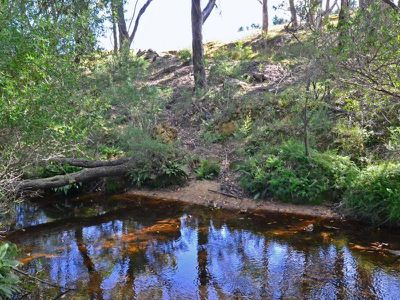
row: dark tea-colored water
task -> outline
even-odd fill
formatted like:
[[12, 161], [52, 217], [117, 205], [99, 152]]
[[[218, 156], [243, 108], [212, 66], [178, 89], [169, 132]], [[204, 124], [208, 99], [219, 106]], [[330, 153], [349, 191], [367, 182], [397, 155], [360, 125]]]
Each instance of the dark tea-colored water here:
[[[53, 199], [42, 200], [36, 204], [28, 203], [19, 208], [15, 226], [17, 230], [9, 238], [21, 248], [20, 260], [26, 271], [51, 283], [73, 289], [62, 296], [66, 299], [394, 299], [400, 299], [400, 261], [397, 250], [400, 250], [400, 235], [395, 231], [375, 230], [360, 225], [348, 224], [340, 225], [327, 221], [272, 215], [246, 215], [235, 212], [207, 209], [153, 199], [131, 199], [127, 196], [116, 196], [101, 200], [94, 196], [61, 202]], [[35, 282], [31, 299], [53, 299], [61, 295], [60, 289]]]

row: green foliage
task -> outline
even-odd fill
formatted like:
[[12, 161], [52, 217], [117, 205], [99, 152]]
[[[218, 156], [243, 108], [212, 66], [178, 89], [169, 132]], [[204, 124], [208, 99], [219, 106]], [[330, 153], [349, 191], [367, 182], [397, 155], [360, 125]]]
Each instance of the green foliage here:
[[276, 14], [273, 18], [273, 25], [281, 25], [285, 23], [287, 21], [284, 18], [280, 17], [279, 18]]
[[220, 173], [220, 165], [218, 161], [212, 160], [201, 160], [199, 165], [196, 170], [196, 175], [198, 179], [203, 179], [210, 180], [216, 178]]
[[242, 124], [239, 129], [240, 134], [244, 136], [245, 137], [249, 135], [252, 131], [253, 127], [253, 122], [252, 118], [251, 113], [250, 113], [245, 116], [245, 117]]
[[188, 49], [183, 49], [178, 51], [177, 56], [182, 60], [186, 62], [189, 62], [192, 58], [192, 54], [190, 50]]
[[148, 72], [149, 62], [140, 57], [129, 55], [124, 57], [110, 58], [103, 64], [97, 65], [92, 79], [88, 82], [92, 87], [101, 100], [101, 102], [108, 102], [111, 109], [107, 116], [108, 121], [112, 123], [107, 126], [123, 125], [131, 123], [144, 130], [148, 130], [153, 126], [157, 116], [162, 110], [166, 102], [170, 99], [171, 93], [171, 89], [164, 89], [153, 86], [139, 84], [139, 81], [143, 80]]
[[296, 142], [288, 142], [278, 147], [266, 148], [252, 156], [242, 165], [239, 168], [242, 174], [241, 179], [241, 185], [250, 192], [255, 195], [255, 198], [265, 197], [268, 193], [277, 198], [283, 201], [295, 203], [320, 203], [324, 200], [330, 199], [336, 200], [346, 187], [357, 172], [355, 165], [346, 157], [342, 157], [330, 152], [321, 153], [315, 150], [311, 152], [309, 157], [304, 155], [304, 146]]
[[242, 74], [242, 65], [240, 62], [228, 60], [221, 60], [211, 65], [210, 69], [210, 73], [209, 76], [211, 80], [215, 80], [220, 81], [226, 78], [227, 77], [237, 78], [241, 78]]
[[[35, 149], [43, 155], [56, 152], [64, 153], [71, 151], [81, 150], [91, 132], [102, 126], [102, 115], [106, 108], [104, 103], [94, 98], [87, 89], [82, 86], [84, 82], [84, 67], [79, 67], [76, 63], [77, 59], [89, 58], [94, 50], [94, 34], [100, 27], [94, 28], [95, 24], [100, 25], [93, 19], [87, 20], [89, 14], [96, 14], [96, 9], [92, 6], [90, 10], [73, 3], [64, 10], [56, 26], [49, 11], [57, 8], [52, 6], [48, 11], [43, 7], [39, 9], [33, 3], [24, 3], [24, 5], [13, 5], [12, 1], [6, 1], [0, 12], [0, 23], [2, 29], [0, 33], [0, 55], [2, 59], [0, 63], [0, 130], [9, 134], [2, 135], [1, 145], [13, 144], [12, 138], [19, 139], [19, 155], [24, 158], [32, 154], [31, 150]], [[79, 17], [73, 14], [76, 10], [80, 10]], [[80, 38], [79, 44], [75, 39], [79, 34]], [[79, 26], [85, 26], [84, 30]], [[57, 6], [62, 4], [57, 2]]]
[[174, 184], [180, 185], [184, 183], [188, 178], [183, 161], [183, 155], [176, 150], [173, 145], [168, 144], [164, 144], [150, 136], [140, 129], [134, 128], [128, 128], [120, 137], [119, 144], [122, 149], [130, 156], [134, 157], [129, 174], [132, 183], [138, 187], [145, 185], [155, 187], [162, 187]]
[[353, 125], [353, 126], [339, 122], [335, 127], [334, 131], [336, 135], [335, 143], [340, 150], [348, 155], [352, 156], [353, 158], [357, 158], [362, 157], [365, 153], [365, 147], [368, 136], [368, 132], [357, 124]]
[[392, 151], [396, 151], [399, 152], [400, 150], [400, 126], [392, 126], [388, 128], [389, 132], [389, 138], [386, 146], [388, 150]]
[[18, 277], [14, 273], [12, 269], [18, 266], [19, 262], [15, 260], [17, 254], [17, 250], [16, 246], [6, 243], [0, 244], [0, 299], [8, 299], [12, 297], [14, 293], [19, 291], [18, 285], [19, 281]]
[[343, 205], [349, 214], [377, 224], [383, 224], [387, 223], [394, 224], [399, 224], [400, 220], [400, 163], [395, 163], [387, 162], [370, 166], [361, 171], [357, 177], [352, 182], [344, 196]]
[[245, 46], [243, 42], [238, 42], [232, 47], [224, 46], [226, 47], [221, 47], [216, 51], [209, 55], [209, 59], [213, 62], [210, 65], [210, 73], [209, 75], [210, 79], [219, 82], [227, 77], [238, 78], [242, 78], [245, 68], [249, 62], [258, 56], [258, 53], [253, 51], [252, 46]]
[[127, 185], [125, 181], [121, 181], [120, 179], [116, 180], [111, 178], [105, 180], [105, 191], [112, 194], [113, 193], [122, 192], [126, 186]]
[[73, 166], [67, 165], [63, 165], [55, 163], [51, 163], [43, 167], [38, 167], [35, 171], [34, 177], [44, 178], [58, 175], [62, 175], [77, 172], [81, 170], [81, 168]]
[[123, 151], [117, 147], [115, 146], [101, 145], [99, 148], [99, 150], [101, 157], [104, 157], [104, 159], [110, 159], [119, 157], [123, 155]]
[[257, 57], [258, 53], [253, 51], [252, 47], [250, 45], [246, 45], [242, 42], [238, 42], [232, 47], [227, 46], [219, 48], [217, 52], [213, 53], [212, 57], [215, 59], [219, 60], [224, 59], [240, 61], [251, 60]]
[[51, 189], [56, 193], [59, 193], [64, 195], [65, 196], [69, 195], [80, 190], [82, 187], [82, 183], [73, 183], [60, 187]]

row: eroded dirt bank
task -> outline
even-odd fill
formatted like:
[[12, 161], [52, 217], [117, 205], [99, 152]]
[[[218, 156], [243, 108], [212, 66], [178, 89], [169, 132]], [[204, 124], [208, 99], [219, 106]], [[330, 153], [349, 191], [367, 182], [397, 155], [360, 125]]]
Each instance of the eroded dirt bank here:
[[217, 208], [235, 210], [248, 213], [280, 213], [288, 215], [293, 215], [325, 219], [340, 220], [344, 218], [329, 207], [323, 206], [299, 205], [288, 204], [269, 201], [258, 201], [247, 198], [237, 198], [224, 195], [219, 192], [219, 183], [214, 181], [191, 181], [189, 185], [173, 190], [130, 190], [127, 194], [132, 196], [149, 197], [183, 202]]

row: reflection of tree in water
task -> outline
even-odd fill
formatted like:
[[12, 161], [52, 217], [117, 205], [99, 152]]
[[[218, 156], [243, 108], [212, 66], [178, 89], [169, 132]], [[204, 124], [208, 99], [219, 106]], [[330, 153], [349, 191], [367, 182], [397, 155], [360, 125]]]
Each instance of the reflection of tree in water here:
[[[40, 241], [40, 247], [51, 253], [57, 253], [58, 257], [47, 259], [43, 265], [48, 265], [51, 281], [66, 285], [74, 281], [79, 289], [88, 289], [90, 298], [103, 299], [164, 298], [172, 299], [185, 297], [205, 299], [243, 297], [272, 299], [289, 298], [339, 298], [374, 298], [378, 295], [395, 295], [400, 292], [398, 276], [391, 276], [388, 265], [380, 266], [363, 253], [349, 251], [346, 243], [306, 241], [314, 236], [299, 232], [294, 239], [279, 235], [275, 238], [268, 233], [260, 233], [243, 229], [238, 225], [232, 226], [220, 221], [216, 222], [207, 217], [197, 218], [185, 216], [179, 219], [174, 218], [164, 219], [156, 216], [143, 222], [129, 219], [122, 221], [115, 220], [96, 225], [50, 235]], [[32, 270], [42, 266], [38, 260], [31, 264]], [[382, 279], [392, 284], [383, 284]]]
[[88, 292], [91, 299], [99, 299], [99, 300], [103, 299], [102, 289], [101, 287], [102, 277], [100, 273], [96, 270], [95, 266], [88, 253], [87, 247], [84, 242], [82, 228], [75, 230], [75, 238], [77, 243], [78, 249], [82, 257], [84, 264], [87, 269], [89, 275]]

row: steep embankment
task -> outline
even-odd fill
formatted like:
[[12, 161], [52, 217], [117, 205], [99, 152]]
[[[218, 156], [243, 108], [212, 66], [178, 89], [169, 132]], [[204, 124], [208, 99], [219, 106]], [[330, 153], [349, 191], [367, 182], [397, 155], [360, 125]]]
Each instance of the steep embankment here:
[[[213, 207], [255, 212], [256, 211], [291, 214], [332, 219], [341, 219], [340, 215], [327, 206], [285, 204], [271, 201], [255, 201], [238, 184], [238, 173], [234, 165], [243, 158], [239, 153], [247, 142], [245, 118], [252, 114], [257, 118], [257, 111], [262, 104], [266, 93], [275, 95], [303, 80], [304, 72], [304, 64], [296, 61], [274, 61], [270, 59], [271, 53], [291, 43], [294, 38], [288, 34], [280, 33], [268, 40], [268, 49], [265, 48], [265, 43], [256, 36], [243, 43], [234, 43], [226, 45], [208, 44], [206, 54], [208, 63], [207, 74], [209, 81], [209, 88], [207, 92], [193, 95], [193, 84], [192, 67], [185, 51], [173, 51], [159, 55], [150, 50], [141, 54], [151, 61], [150, 74], [145, 84], [172, 89], [172, 98], [163, 111], [155, 128], [155, 134], [166, 143], [174, 142], [196, 159], [211, 159], [220, 163], [221, 171], [214, 180], [200, 181], [195, 179], [196, 174], [192, 174], [188, 186], [163, 190], [131, 190], [129, 194], [169, 199], [199, 204]], [[233, 64], [224, 66], [228, 57], [232, 57]]]

